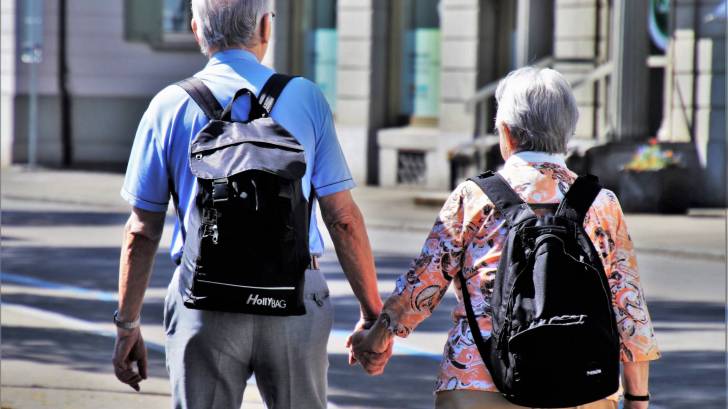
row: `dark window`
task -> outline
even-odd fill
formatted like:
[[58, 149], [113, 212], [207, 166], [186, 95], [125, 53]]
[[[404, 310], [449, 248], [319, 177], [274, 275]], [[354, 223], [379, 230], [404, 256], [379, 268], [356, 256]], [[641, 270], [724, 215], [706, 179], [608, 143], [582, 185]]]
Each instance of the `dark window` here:
[[296, 0], [291, 7], [293, 17], [290, 44], [293, 63], [290, 68], [292, 73], [306, 77], [316, 83], [321, 89], [332, 109], [336, 107], [336, 78], [338, 41], [337, 40], [337, 0]]
[[164, 33], [191, 34], [191, 29], [190, 23], [191, 21], [191, 0], [164, 0], [163, 19], [163, 29]]
[[398, 151], [397, 174], [397, 183], [404, 185], [421, 185], [425, 183], [426, 168], [425, 153], [421, 151]]
[[128, 41], [137, 42], [144, 42], [155, 48], [161, 49], [182, 50], [196, 51], [198, 48], [190, 28], [191, 14], [191, 5], [190, 0], [125, 0], [124, 7], [125, 31], [125, 37]]

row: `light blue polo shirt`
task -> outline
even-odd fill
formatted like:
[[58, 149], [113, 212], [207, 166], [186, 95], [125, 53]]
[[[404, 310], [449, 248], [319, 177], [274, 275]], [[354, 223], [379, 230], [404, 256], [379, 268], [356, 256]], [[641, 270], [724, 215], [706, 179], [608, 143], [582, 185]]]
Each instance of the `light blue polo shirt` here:
[[[197, 132], [207, 124], [208, 118], [182, 88], [171, 84], [154, 97], [141, 120], [135, 137], [121, 194], [132, 206], [152, 212], [166, 212], [170, 198], [169, 180], [173, 179], [179, 198], [179, 209], [186, 223], [197, 192], [196, 181], [188, 167], [190, 142]], [[317, 85], [303, 78], [294, 78], [285, 88], [270, 114], [272, 118], [291, 133], [304, 147], [307, 166], [302, 182], [304, 194], [309, 197], [312, 184], [318, 198], [349, 189], [355, 185], [337, 138], [331, 110]], [[204, 69], [194, 75], [206, 84], [224, 108], [238, 89], [247, 88], [257, 94], [274, 71], [260, 64], [252, 53], [237, 49], [222, 51], [214, 54]], [[311, 254], [322, 255], [323, 242], [317, 227], [314, 208], [309, 235]], [[249, 108], [249, 98], [241, 97], [234, 103], [233, 119], [246, 120]], [[170, 251], [173, 259], [180, 257], [183, 247], [183, 238], [177, 221]]]

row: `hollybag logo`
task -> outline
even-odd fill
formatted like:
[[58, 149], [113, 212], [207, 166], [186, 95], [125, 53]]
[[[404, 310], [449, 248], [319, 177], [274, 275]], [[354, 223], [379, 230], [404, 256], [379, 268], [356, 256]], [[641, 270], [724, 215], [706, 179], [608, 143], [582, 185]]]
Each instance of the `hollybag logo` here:
[[277, 299], [269, 297], [260, 297], [259, 294], [250, 294], [247, 300], [246, 304], [272, 308], [275, 309], [286, 309], [286, 301], [282, 299]]

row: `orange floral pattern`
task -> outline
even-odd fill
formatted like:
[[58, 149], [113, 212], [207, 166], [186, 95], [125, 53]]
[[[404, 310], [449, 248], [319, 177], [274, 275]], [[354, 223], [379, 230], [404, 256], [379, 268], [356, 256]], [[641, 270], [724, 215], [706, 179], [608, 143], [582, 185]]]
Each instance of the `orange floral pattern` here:
[[[454, 190], [444, 205], [434, 226], [426, 240], [421, 253], [413, 262], [409, 270], [397, 280], [396, 288], [385, 304], [383, 313], [388, 314], [391, 332], [405, 338], [436, 308], [458, 272], [462, 268], [473, 307], [483, 335], [487, 336], [492, 328], [490, 302], [496, 272], [505, 238], [506, 228], [504, 220], [481, 189], [472, 182], [465, 182]], [[621, 360], [626, 361], [642, 361], [658, 359], [660, 355], [641, 286], [634, 250], [618, 200], [611, 191], [605, 189], [599, 194], [584, 220], [584, 227], [600, 255], [611, 287], [615, 314], [621, 338]], [[497, 391], [473, 341], [467, 322], [459, 281], [455, 279], [454, 284], [458, 304], [452, 314], [454, 325], [449, 333], [434, 391], [462, 389]], [[501, 173], [523, 200], [529, 203], [559, 203], [576, 178], [575, 174], [567, 169], [562, 157], [534, 152], [525, 152], [511, 156]]]

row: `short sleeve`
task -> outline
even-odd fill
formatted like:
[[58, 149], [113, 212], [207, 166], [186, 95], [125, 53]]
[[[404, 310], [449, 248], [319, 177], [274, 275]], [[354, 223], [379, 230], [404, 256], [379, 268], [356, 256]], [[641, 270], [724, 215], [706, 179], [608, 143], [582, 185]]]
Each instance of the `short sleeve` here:
[[322, 93], [316, 87], [314, 95], [317, 122], [315, 130], [316, 134], [314, 161], [311, 180], [317, 196], [322, 197], [354, 188], [355, 184], [337, 137], [332, 113]]
[[163, 138], [163, 129], [161, 125], [162, 119], [159, 114], [158, 103], [155, 98], [143, 116], [139, 124], [132, 147], [121, 195], [128, 203], [135, 207], [152, 212], [166, 212], [169, 200], [168, 174], [164, 151], [160, 142]]

